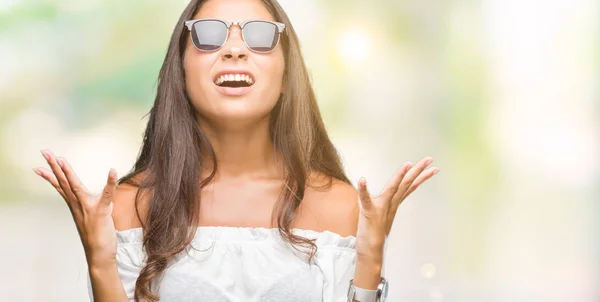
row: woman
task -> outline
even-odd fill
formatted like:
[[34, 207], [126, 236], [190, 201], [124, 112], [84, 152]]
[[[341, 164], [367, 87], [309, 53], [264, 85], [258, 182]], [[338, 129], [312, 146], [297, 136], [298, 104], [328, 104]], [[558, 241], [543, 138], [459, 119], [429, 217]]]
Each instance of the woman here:
[[90, 293], [95, 301], [209, 301], [383, 301], [386, 282], [381, 276], [385, 240], [400, 202], [439, 169], [427, 167], [433, 159], [426, 158], [414, 165], [407, 161], [396, 173], [380, 196], [370, 197], [364, 179], [360, 179], [357, 192], [345, 175], [336, 151], [325, 131], [295, 33], [286, 14], [275, 0], [193, 0], [183, 12], [174, 30], [165, 60], [160, 71], [156, 100], [151, 110], [141, 151], [132, 171], [117, 182], [116, 172], [111, 169], [103, 195], [95, 196], [87, 192], [66, 160], [54, 156], [49, 150], [41, 151], [52, 169], [36, 168], [36, 172], [54, 186], [68, 204], [83, 244], [90, 275]]

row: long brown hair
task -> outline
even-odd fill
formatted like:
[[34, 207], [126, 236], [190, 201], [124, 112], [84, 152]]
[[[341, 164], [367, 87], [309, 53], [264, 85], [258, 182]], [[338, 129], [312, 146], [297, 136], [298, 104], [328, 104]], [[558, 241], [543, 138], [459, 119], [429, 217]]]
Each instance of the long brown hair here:
[[[155, 287], [170, 261], [190, 244], [195, 234], [199, 218], [200, 191], [214, 176], [217, 170], [217, 157], [206, 135], [198, 125], [195, 110], [186, 93], [183, 63], [188, 33], [184, 28], [183, 22], [192, 19], [203, 4], [204, 0], [192, 0], [181, 15], [172, 34], [167, 53], [159, 73], [157, 91], [154, 104], [149, 113], [149, 118], [140, 153], [132, 170], [119, 181], [140, 187], [136, 198], [136, 212], [143, 226], [143, 246], [147, 254], [146, 263], [137, 280], [135, 292], [136, 301], [158, 301]], [[304, 194], [310, 172], [317, 171], [330, 177], [326, 187], [330, 187], [334, 177], [350, 184], [338, 155], [326, 132], [300, 49], [297, 36], [286, 14], [276, 0], [261, 0], [276, 21], [284, 23], [286, 27], [280, 41], [284, 53], [285, 67], [283, 80], [285, 89], [271, 113], [270, 135], [277, 153], [281, 156], [286, 173], [284, 186], [272, 214], [283, 239], [294, 246], [302, 245], [311, 247], [310, 260], [316, 251], [316, 247], [312, 241], [291, 233], [291, 225]], [[152, 193], [147, 205], [147, 212], [143, 220], [139, 214], [139, 202], [141, 190], [148, 190]], [[212, 173], [205, 179], [201, 179], [201, 153], [212, 160]]]

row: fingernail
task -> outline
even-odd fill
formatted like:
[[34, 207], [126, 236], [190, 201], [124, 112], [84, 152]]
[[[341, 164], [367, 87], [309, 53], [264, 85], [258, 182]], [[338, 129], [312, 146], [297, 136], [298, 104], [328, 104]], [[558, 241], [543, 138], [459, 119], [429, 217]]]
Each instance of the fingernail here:
[[37, 175], [42, 176], [41, 172], [35, 168], [32, 169]]
[[433, 175], [437, 174], [440, 170], [441, 169], [436, 169], [435, 171], [434, 169]]
[[60, 158], [58, 158], [57, 161], [60, 167], [63, 168], [64, 168], [64, 164], [62, 159]]
[[47, 160], [49, 160], [49, 157], [45, 150], [40, 150], [41, 153], [43, 157]]
[[428, 158], [425, 162], [426, 165], [428, 165], [433, 162], [433, 158], [429, 157], [431, 158]]

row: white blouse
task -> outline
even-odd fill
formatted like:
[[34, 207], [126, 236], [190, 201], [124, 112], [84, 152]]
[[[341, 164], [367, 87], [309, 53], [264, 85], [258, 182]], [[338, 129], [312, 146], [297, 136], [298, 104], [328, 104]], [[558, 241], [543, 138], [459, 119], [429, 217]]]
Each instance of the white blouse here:
[[[318, 249], [310, 265], [302, 247], [299, 251], [281, 239], [277, 228], [206, 227], [198, 227], [190, 248], [182, 252], [165, 271], [158, 290], [161, 302], [193, 302], [282, 301], [331, 302], [336, 301], [345, 302], [350, 279], [353, 278], [356, 258], [355, 237], [344, 237], [329, 231], [319, 232], [310, 230], [292, 229], [293, 234], [315, 240]], [[135, 282], [145, 263], [145, 253], [142, 247], [142, 228], [128, 230], [117, 232], [117, 253], [116, 257], [119, 274], [129, 301], [133, 301]], [[88, 281], [92, 301], [91, 285]]]

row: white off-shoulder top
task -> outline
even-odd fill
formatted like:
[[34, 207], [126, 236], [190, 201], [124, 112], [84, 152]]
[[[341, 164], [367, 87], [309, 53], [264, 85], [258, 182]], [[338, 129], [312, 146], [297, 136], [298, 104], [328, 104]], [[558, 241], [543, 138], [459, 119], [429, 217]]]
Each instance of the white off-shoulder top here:
[[[344, 237], [329, 231], [320, 232], [300, 229], [292, 229], [293, 234], [315, 240], [318, 250], [310, 264], [302, 248], [298, 250], [282, 240], [277, 228], [207, 227], [198, 227], [190, 248], [182, 252], [166, 270], [160, 282], [158, 291], [161, 302], [223, 302], [254, 301], [267, 302], [272, 301], [323, 302], [346, 301], [349, 280], [353, 278], [356, 258], [355, 237]], [[116, 257], [119, 274], [129, 300], [133, 301], [135, 282], [145, 263], [145, 253], [142, 247], [142, 228], [128, 230], [117, 232], [117, 253]], [[91, 284], [87, 281], [92, 302]]]

